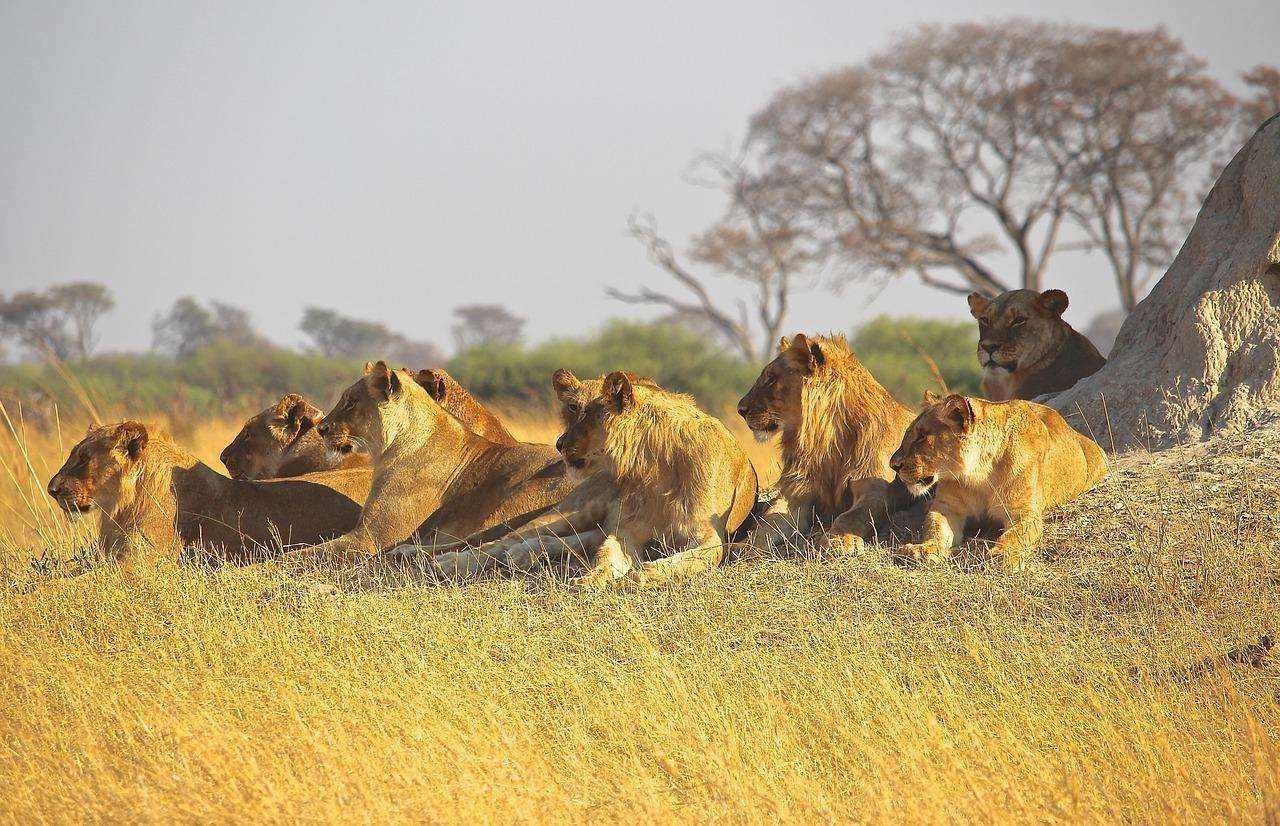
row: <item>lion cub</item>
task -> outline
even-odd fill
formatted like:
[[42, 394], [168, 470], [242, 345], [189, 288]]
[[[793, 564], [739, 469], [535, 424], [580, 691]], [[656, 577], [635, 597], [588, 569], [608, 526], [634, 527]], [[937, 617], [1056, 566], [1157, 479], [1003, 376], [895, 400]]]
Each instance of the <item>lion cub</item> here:
[[[626, 373], [614, 372], [606, 376], [599, 396], [588, 402], [557, 442], [557, 447], [571, 468], [607, 470], [617, 487], [603, 525], [606, 536], [597, 553], [594, 567], [578, 580], [579, 585], [600, 586], [626, 579], [642, 586], [653, 586], [709, 570], [724, 558], [726, 541], [751, 515], [758, 496], [756, 472], [738, 442], [721, 422], [698, 408], [691, 398], [633, 381]], [[655, 541], [675, 550], [669, 556], [645, 562], [645, 545]]]
[[1057, 412], [1046, 406], [1019, 400], [996, 403], [955, 395], [940, 398], [926, 391], [924, 409], [908, 429], [890, 463], [913, 494], [935, 491], [926, 522], [923, 542], [899, 547], [896, 554], [917, 561], [944, 557], [971, 535], [993, 529], [998, 535], [991, 552], [1009, 566], [1018, 563], [1042, 535], [1044, 510], [1070, 501], [1092, 488], [1107, 474], [1106, 455], [1094, 441], [1073, 430]]

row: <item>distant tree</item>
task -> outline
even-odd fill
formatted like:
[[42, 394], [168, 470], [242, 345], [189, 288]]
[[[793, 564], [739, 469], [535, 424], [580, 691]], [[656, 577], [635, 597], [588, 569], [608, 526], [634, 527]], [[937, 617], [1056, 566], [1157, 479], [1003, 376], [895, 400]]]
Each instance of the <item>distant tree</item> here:
[[299, 325], [299, 329], [310, 338], [316, 351], [331, 357], [368, 357], [386, 352], [397, 336], [383, 324], [361, 320], [342, 315], [336, 311], [312, 306], [307, 308]]
[[673, 245], [658, 232], [653, 216], [632, 215], [627, 225], [631, 235], [643, 245], [652, 261], [683, 287], [681, 296], [643, 286], [632, 293], [609, 287], [606, 292], [610, 297], [630, 303], [664, 306], [671, 312], [668, 319], [694, 330], [710, 330], [750, 362], [761, 362], [771, 352], [787, 316], [791, 297], [820, 258], [796, 222], [796, 212], [781, 196], [787, 194], [767, 177], [751, 172], [742, 158], [713, 154], [704, 156], [696, 166], [695, 182], [722, 190], [729, 203], [720, 220], [691, 240], [686, 258], [720, 276], [727, 276], [748, 287], [748, 299], [739, 299], [732, 310], [711, 295], [708, 278], [699, 275], [679, 257]]
[[1242, 138], [1247, 140], [1263, 122], [1280, 111], [1280, 66], [1260, 64], [1240, 75], [1248, 90], [1248, 96], [1241, 101], [1240, 111]]
[[156, 316], [152, 321], [153, 347], [181, 358], [188, 358], [201, 349], [220, 342], [229, 342], [242, 345], [268, 345], [265, 339], [253, 326], [248, 310], [213, 300], [206, 309], [193, 296], [178, 298], [168, 312]]
[[[1130, 32], [1073, 25], [1012, 20], [975, 24], [924, 25], [903, 34], [867, 62], [831, 71], [778, 92], [751, 120], [744, 149], [752, 164], [794, 212], [787, 223], [807, 233], [821, 259], [836, 276], [862, 280], [913, 274], [925, 284], [951, 293], [997, 292], [1016, 287], [1041, 289], [1052, 255], [1068, 246], [1106, 252], [1124, 302], [1130, 306], [1149, 270], [1169, 262], [1172, 244], [1186, 232], [1188, 187], [1203, 180], [1194, 167], [1208, 165], [1222, 135], [1223, 116], [1234, 108], [1230, 97], [1176, 41], [1161, 30]], [[998, 257], [1010, 252], [1016, 265], [1009, 274]], [[1073, 221], [1085, 237], [1063, 239]]]
[[413, 340], [391, 330], [383, 324], [345, 316], [333, 310], [308, 306], [298, 328], [312, 340], [314, 350], [326, 356], [371, 359], [388, 359], [417, 369], [442, 364], [443, 354], [437, 346], [429, 342]]
[[[1088, 31], [1063, 43], [1036, 69], [1041, 80], [1029, 90], [1037, 132], [1057, 157], [1072, 158], [1073, 189], [1066, 203], [1067, 214], [1087, 238], [1084, 247], [1102, 252], [1111, 270], [1124, 311], [1133, 310], [1154, 276], [1162, 273], [1183, 241], [1203, 197], [1206, 162], [1219, 150], [1233, 125], [1235, 101], [1206, 71], [1206, 62], [1187, 53], [1181, 42], [1161, 30], [1134, 32], [1104, 29]], [[1054, 112], [1041, 124], [1044, 111]]]
[[63, 317], [51, 297], [47, 293], [24, 291], [13, 294], [9, 299], [0, 299], [0, 329], [6, 337], [15, 340], [28, 351], [37, 355], [50, 353], [61, 359], [71, 358], [73, 345]]
[[17, 293], [6, 300], [0, 297], [0, 335], [14, 340], [35, 355], [50, 353], [61, 359], [89, 357], [96, 344], [95, 328], [102, 316], [115, 305], [109, 289], [102, 285], [90, 282], [73, 282], [54, 286], [43, 292], [27, 291]]
[[109, 289], [104, 285], [94, 282], [81, 281], [52, 286], [48, 291], [49, 297], [70, 326], [71, 340], [74, 354], [81, 358], [88, 358], [96, 347], [98, 342], [97, 326], [103, 316], [115, 307], [116, 303]]
[[456, 347], [459, 352], [478, 346], [492, 344], [514, 345], [522, 341], [526, 319], [515, 315], [500, 304], [478, 304], [459, 305], [452, 313], [457, 320], [451, 328]]

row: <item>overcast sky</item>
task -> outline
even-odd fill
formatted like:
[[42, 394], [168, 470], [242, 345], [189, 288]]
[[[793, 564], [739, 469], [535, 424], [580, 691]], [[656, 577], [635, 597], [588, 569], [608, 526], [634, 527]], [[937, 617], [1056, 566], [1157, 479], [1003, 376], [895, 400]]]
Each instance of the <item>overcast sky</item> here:
[[[242, 304], [273, 339], [293, 343], [302, 306], [312, 303], [383, 321], [400, 331], [447, 346], [451, 308], [463, 302], [502, 302], [529, 317], [532, 337], [568, 332], [634, 310], [606, 299], [602, 288], [662, 279], [622, 228], [631, 210], [652, 210], [664, 231], [681, 242], [719, 214], [720, 201], [682, 178], [693, 155], [740, 139], [746, 120], [776, 88], [831, 66], [864, 58], [894, 31], [918, 21], [979, 19], [1013, 14], [1134, 27], [1164, 24], [1228, 82], [1243, 68], [1280, 59], [1280, 4], [1274, 0], [1130, 0], [855, 2], [400, 3], [126, 2], [74, 3], [0, 0], [0, 292], [77, 279], [102, 280], [114, 290], [121, 307], [106, 321], [105, 347], [147, 347], [151, 316], [185, 293]], [[865, 289], [800, 297], [789, 328], [836, 330], [878, 313], [965, 314], [964, 301], [902, 281], [875, 296]], [[1047, 282], [1070, 290], [1076, 324], [1114, 303], [1114, 290], [1100, 260], [1078, 255], [1054, 259]]]

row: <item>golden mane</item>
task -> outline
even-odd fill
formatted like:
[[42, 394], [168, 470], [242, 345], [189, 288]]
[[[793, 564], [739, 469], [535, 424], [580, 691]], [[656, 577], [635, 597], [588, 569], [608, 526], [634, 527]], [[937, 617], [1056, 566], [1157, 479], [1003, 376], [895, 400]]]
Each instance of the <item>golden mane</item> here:
[[913, 416], [871, 374], [854, 355], [843, 334], [829, 334], [808, 339], [821, 348], [827, 363], [804, 380], [801, 396], [801, 424], [797, 431], [783, 431], [781, 442], [783, 469], [779, 484], [784, 497], [789, 499], [816, 498], [828, 512], [840, 509], [838, 500], [851, 482], [870, 477], [893, 478], [887, 462]]

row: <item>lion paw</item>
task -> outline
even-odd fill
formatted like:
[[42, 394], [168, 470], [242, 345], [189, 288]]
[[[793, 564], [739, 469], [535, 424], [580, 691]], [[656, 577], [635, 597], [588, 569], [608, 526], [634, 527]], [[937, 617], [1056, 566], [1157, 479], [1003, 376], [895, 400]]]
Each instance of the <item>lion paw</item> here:
[[914, 544], [905, 544], [895, 547], [892, 553], [895, 561], [914, 564], [925, 564], [941, 562], [946, 556], [936, 546], [925, 543], [916, 543]]
[[445, 579], [462, 580], [477, 577], [482, 571], [482, 567], [476, 554], [468, 551], [442, 553], [432, 558], [432, 566], [436, 574]]
[[866, 544], [862, 537], [851, 533], [829, 533], [824, 536], [822, 547], [829, 553], [850, 556], [859, 556], [864, 552]]

